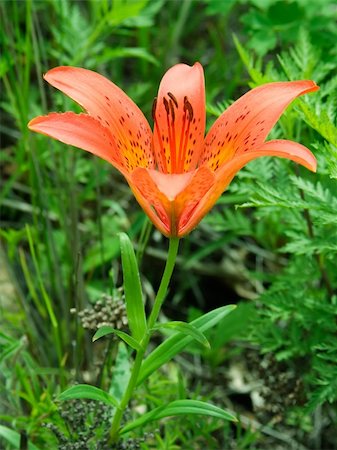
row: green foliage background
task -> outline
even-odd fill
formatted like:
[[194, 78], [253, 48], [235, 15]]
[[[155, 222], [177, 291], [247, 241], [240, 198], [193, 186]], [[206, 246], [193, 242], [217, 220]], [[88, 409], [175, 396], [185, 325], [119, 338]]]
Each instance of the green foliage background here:
[[[82, 328], [78, 317], [70, 312], [75, 308], [79, 311], [96, 303], [104, 292], [116, 297], [122, 280], [117, 232], [126, 231], [133, 240], [142, 269], [143, 285], [148, 301], [152, 301], [166, 254], [166, 240], [149, 225], [122, 178], [109, 165], [82, 152], [28, 131], [27, 122], [34, 116], [51, 111], [79, 110], [75, 104], [42, 81], [42, 74], [57, 65], [74, 65], [96, 70], [124, 89], [150, 118], [151, 105], [164, 70], [178, 62], [201, 62], [205, 69], [209, 126], [230, 102], [252, 87], [266, 82], [282, 80], [313, 79], [321, 86], [320, 91], [296, 101], [286, 112], [269, 137], [296, 140], [312, 149], [318, 160], [318, 174], [313, 174], [289, 161], [267, 158], [256, 160], [241, 171], [217, 205], [192, 234], [184, 240], [164, 314], [171, 319], [192, 319], [213, 307], [235, 302], [240, 306], [210, 333], [211, 351], [195, 345], [177, 362], [170, 363], [165, 372], [153, 374], [146, 390], [140, 392], [134, 404], [151, 408], [158, 406], [158, 399], [183, 398], [183, 392], [196, 399], [210, 398], [242, 415], [238, 428], [217, 420], [195, 419], [165, 422], [161, 428], [145, 428], [150, 433], [140, 448], [171, 449], [205, 448], [244, 449], [283, 448], [336, 449], [337, 397], [337, 215], [337, 49], [337, 7], [333, 0], [201, 0], [167, 1], [163, 0], [39, 1], [0, 1], [2, 54], [0, 61], [1, 93], [1, 202], [0, 383], [0, 448], [19, 448], [20, 436], [28, 435], [29, 448], [57, 448], [59, 440], [46, 424], [51, 424], [66, 436], [69, 448], [80, 440], [78, 429], [68, 428], [55, 395], [76, 382], [85, 382], [112, 389], [121, 388], [129, 354], [121, 347], [91, 343], [91, 335]], [[85, 403], [86, 416], [77, 427], [89, 428], [95, 415]], [[94, 449], [102, 430], [89, 439]], [[264, 401], [260, 407], [253, 400], [258, 394]], [[103, 410], [101, 426], [110, 416]], [[243, 378], [241, 390], [233, 382]], [[115, 371], [111, 375], [109, 368], [114, 361]], [[135, 432], [130, 439], [142, 437]], [[129, 413], [137, 417], [137, 408]]]

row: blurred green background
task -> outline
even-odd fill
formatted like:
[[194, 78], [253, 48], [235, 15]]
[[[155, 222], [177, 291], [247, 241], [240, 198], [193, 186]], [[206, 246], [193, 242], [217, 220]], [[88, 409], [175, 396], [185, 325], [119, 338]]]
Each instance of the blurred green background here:
[[[92, 330], [84, 330], [79, 311], [91, 312], [104, 293], [120, 301], [122, 281], [117, 233], [125, 230], [133, 240], [142, 271], [144, 293], [150, 303], [159, 283], [168, 241], [151, 227], [121, 176], [106, 163], [79, 150], [29, 132], [26, 125], [32, 117], [52, 111], [81, 111], [77, 105], [43, 81], [42, 74], [56, 65], [75, 65], [100, 72], [119, 86], [139, 105], [151, 123], [151, 108], [161, 77], [172, 64], [201, 62], [205, 69], [208, 127], [230, 103], [253, 86], [277, 80], [314, 79], [322, 90], [295, 102], [274, 129], [270, 137], [296, 140], [309, 147], [319, 160], [317, 176], [288, 161], [265, 158], [250, 163], [238, 176], [198, 228], [183, 240], [171, 289], [163, 313], [172, 320], [190, 320], [218, 305], [237, 303], [239, 308], [211, 332], [212, 349], [207, 351], [196, 345], [164, 371], [153, 375], [147, 388], [140, 391], [134, 406], [155, 407], [158, 401], [185, 396], [210, 400], [241, 415], [238, 427], [217, 420], [187, 419], [168, 422], [131, 436], [133, 444], [145, 449], [270, 449], [335, 449], [337, 414], [337, 335], [336, 331], [337, 175], [337, 5], [333, 0], [182, 0], [145, 0], [37, 1], [0, 1], [1, 152], [0, 343], [0, 448], [19, 448], [27, 435], [30, 448], [77, 448], [80, 429], [87, 431], [94, 421], [92, 404], [59, 405], [55, 396], [74, 382], [84, 382], [107, 388], [122, 382], [108, 369], [112, 366], [126, 370], [128, 355], [120, 352], [116, 343], [91, 344]], [[100, 428], [108, 427], [109, 415], [100, 408], [101, 422], [96, 435], [87, 435], [88, 448], [98, 448]], [[76, 424], [70, 423], [78, 408], [86, 412]], [[137, 407], [128, 413], [137, 416]]]

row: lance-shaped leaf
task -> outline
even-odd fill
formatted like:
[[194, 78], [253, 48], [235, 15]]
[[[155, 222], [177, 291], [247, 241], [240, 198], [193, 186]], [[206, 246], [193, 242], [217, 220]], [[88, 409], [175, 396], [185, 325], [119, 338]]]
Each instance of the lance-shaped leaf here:
[[67, 389], [61, 393], [58, 397], [59, 400], [62, 401], [74, 399], [87, 399], [99, 401], [104, 403], [108, 405], [117, 407], [119, 406], [117, 400], [110, 394], [97, 387], [85, 384], [78, 384]]
[[161, 323], [156, 325], [152, 328], [155, 330], [165, 329], [165, 328], [174, 330], [183, 334], [187, 336], [190, 336], [201, 344], [209, 349], [210, 345], [205, 335], [197, 328], [192, 325], [192, 324], [181, 321], [169, 321], [171, 322]]
[[[152, 352], [148, 356], [143, 363], [140, 372], [137, 383], [139, 384], [156, 370], [171, 359], [185, 348], [188, 344], [192, 342], [194, 338], [191, 336], [187, 336], [182, 333], [179, 333], [167, 339]], [[202, 332], [203, 332], [214, 326], [225, 316], [237, 307], [234, 305], [226, 305], [228, 306], [221, 307], [211, 311], [191, 322], [192, 326]]]
[[161, 406], [143, 415], [134, 421], [122, 428], [121, 434], [123, 434], [153, 421], [166, 417], [190, 414], [203, 415], [219, 418], [224, 420], [237, 421], [236, 417], [229, 412], [211, 404], [205, 402], [194, 400], [176, 400], [164, 406]]
[[126, 307], [129, 327], [133, 338], [139, 343], [147, 332], [147, 327], [144, 306], [142, 296], [142, 292], [138, 267], [136, 257], [130, 240], [125, 233], [119, 233], [120, 240], [121, 254], [123, 271], [124, 289], [126, 303]]
[[94, 342], [102, 337], [106, 336], [110, 334], [115, 334], [120, 338], [132, 348], [136, 350], [140, 350], [141, 348], [138, 342], [131, 336], [124, 332], [114, 328], [110, 326], [101, 326], [94, 335], [92, 339], [93, 341]]

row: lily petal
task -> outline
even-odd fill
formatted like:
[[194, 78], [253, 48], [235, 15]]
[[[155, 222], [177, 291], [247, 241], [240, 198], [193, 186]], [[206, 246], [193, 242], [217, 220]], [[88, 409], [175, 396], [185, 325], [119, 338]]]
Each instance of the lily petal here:
[[153, 112], [155, 124], [154, 133], [154, 149], [159, 170], [165, 173], [179, 173], [191, 171], [195, 168], [203, 148], [203, 143], [205, 128], [205, 89], [203, 68], [199, 63], [195, 63], [192, 67], [184, 64], [177, 64], [167, 71], [162, 80], [159, 87], [158, 97]]
[[120, 157], [119, 152], [113, 140], [109, 130], [101, 125], [101, 123], [92, 117], [85, 114], [76, 114], [71, 111], [66, 113], [51, 113], [45, 116], [38, 116], [29, 122], [28, 128], [33, 131], [38, 132], [56, 139], [66, 144], [74, 146], [85, 150], [107, 161], [113, 165], [123, 173], [125, 172]]
[[[206, 193], [213, 186], [215, 178], [214, 174], [207, 167], [203, 167], [193, 172], [182, 174], [161, 174], [155, 171], [142, 168], [136, 169], [130, 177], [130, 185], [135, 193], [139, 193], [137, 199], [152, 221], [154, 210], [157, 216], [155, 224], [166, 236], [176, 236], [180, 237], [180, 228], [185, 225], [188, 221], [193, 211]], [[158, 219], [162, 222], [158, 225]]]
[[194, 211], [198, 206], [202, 199], [213, 186], [215, 181], [215, 177], [213, 172], [205, 166], [203, 166], [196, 170], [194, 175], [188, 185], [175, 199], [175, 212], [178, 219], [178, 236], [181, 237], [182, 233], [181, 231], [189, 221]]
[[216, 180], [212, 187], [201, 200], [193, 212], [187, 223], [180, 230], [181, 236], [188, 234], [201, 220], [214, 205], [220, 196], [228, 186], [238, 171], [244, 167], [249, 162], [259, 157], [266, 156], [275, 156], [290, 159], [304, 166], [315, 173], [316, 169], [316, 160], [313, 154], [304, 146], [296, 142], [285, 140], [273, 140], [265, 143], [258, 149], [254, 151], [244, 153], [233, 158], [221, 167], [215, 174]]
[[[248, 162], [251, 160], [261, 156], [276, 156], [289, 159], [302, 165], [313, 172], [316, 172], [317, 165], [317, 161], [315, 157], [311, 151], [307, 148], [299, 143], [293, 141], [285, 140], [272, 140], [264, 143], [260, 148], [255, 151], [249, 153], [250, 158], [247, 161]], [[246, 156], [244, 153], [237, 158], [241, 162], [242, 160], [244, 166], [246, 163]]]
[[211, 169], [216, 170], [232, 158], [237, 155], [255, 150], [261, 147], [271, 129], [275, 124], [288, 104], [297, 97], [306, 93], [318, 90], [320, 88], [312, 81], [295, 81], [291, 82], [278, 82], [266, 84], [250, 91], [244, 95], [230, 106], [216, 121], [211, 128], [205, 139], [205, 150], [199, 164], [207, 164]]
[[194, 172], [190, 172], [182, 174], [166, 174], [159, 172], [155, 170], [148, 170], [148, 172], [154, 182], [160, 191], [165, 194], [168, 199], [172, 201], [184, 190], [193, 177]]
[[151, 146], [152, 142], [152, 134], [148, 122], [139, 108], [122, 90], [109, 80], [97, 73], [85, 69], [67, 66], [61, 66], [48, 71], [44, 77], [51, 85], [65, 93], [84, 108], [90, 115], [100, 122], [102, 126], [109, 128], [112, 138], [122, 157], [124, 166], [130, 171], [137, 167], [154, 167], [155, 163]]
[[163, 234], [170, 237], [170, 225], [171, 221], [170, 214], [170, 202], [166, 195], [161, 192], [155, 182], [150, 175], [148, 170], [143, 168], [136, 168], [128, 178], [129, 184], [138, 202], [144, 210], [150, 219]]
[[151, 170], [147, 170], [152, 179], [155, 183], [160, 192], [164, 194], [169, 201], [167, 213], [170, 220], [170, 235], [175, 235], [180, 236], [180, 228], [184, 226], [189, 219], [193, 211], [199, 203], [202, 198], [213, 185], [215, 180], [215, 176], [211, 170], [204, 166], [192, 172], [188, 172], [183, 174], [163, 174], [157, 171]]

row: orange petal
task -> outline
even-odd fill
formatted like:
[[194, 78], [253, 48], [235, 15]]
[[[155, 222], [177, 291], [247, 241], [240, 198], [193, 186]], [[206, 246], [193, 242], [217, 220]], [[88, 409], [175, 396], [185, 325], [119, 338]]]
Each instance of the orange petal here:
[[143, 168], [138, 168], [128, 176], [128, 182], [137, 200], [150, 219], [154, 224], [164, 235], [169, 236], [170, 234], [170, 223], [171, 225], [170, 210], [171, 208], [169, 199], [160, 191], [150, 175], [148, 170]]
[[155, 123], [154, 134], [154, 149], [159, 170], [166, 173], [180, 173], [189, 171], [195, 168], [203, 147], [205, 124], [205, 92], [203, 67], [197, 62], [193, 67], [183, 64], [177, 64], [167, 71], [160, 84], [157, 101], [154, 110]]
[[100, 122], [86, 114], [76, 114], [72, 112], [62, 113], [54, 113], [44, 116], [40, 116], [35, 118], [29, 122], [28, 127], [31, 130], [49, 136], [69, 145], [72, 145], [92, 153], [107, 161], [123, 172], [124, 171], [120, 159], [119, 152], [108, 129], [102, 126]]
[[[184, 225], [188, 220], [193, 211], [203, 197], [213, 184], [215, 178], [213, 173], [207, 167], [202, 167], [194, 172], [190, 172], [185, 174], [163, 174], [157, 171], [140, 168], [135, 170], [130, 177], [130, 185], [135, 193], [139, 202], [156, 226], [167, 236], [180, 236], [180, 227]], [[152, 217], [155, 211], [156, 217]], [[158, 225], [158, 219], [162, 222]]]
[[186, 224], [180, 230], [181, 236], [188, 234], [201, 220], [213, 206], [232, 180], [237, 172], [245, 165], [252, 160], [262, 156], [276, 156], [292, 160], [304, 166], [312, 171], [316, 172], [316, 159], [309, 149], [298, 143], [292, 141], [282, 140], [274, 140], [263, 144], [258, 150], [244, 153], [235, 157], [222, 166], [216, 173], [216, 181], [212, 187], [201, 200]]
[[158, 189], [166, 198], [163, 204], [166, 204], [167, 213], [170, 220], [170, 236], [180, 236], [180, 228], [184, 226], [189, 219], [193, 211], [206, 193], [214, 184], [215, 176], [208, 168], [204, 166], [192, 172], [181, 174], [164, 174], [160, 172], [152, 170], [147, 171]]
[[83, 107], [89, 114], [100, 122], [102, 126], [109, 128], [112, 138], [123, 157], [123, 163], [128, 170], [132, 170], [136, 167], [154, 167], [154, 159], [151, 147], [152, 141], [152, 133], [147, 121], [140, 109], [122, 90], [109, 80], [97, 73], [86, 69], [66, 66], [61, 66], [48, 71], [44, 77], [50, 84], [63, 92]]
[[216, 170], [236, 155], [255, 150], [261, 147], [271, 129], [275, 124], [284, 110], [292, 100], [301, 95], [318, 90], [320, 88], [312, 81], [295, 81], [291, 82], [278, 82], [266, 84], [250, 91], [244, 95], [227, 109], [216, 121], [211, 128], [205, 139], [205, 149], [199, 164], [207, 164], [211, 169]]
[[197, 169], [193, 177], [186, 188], [177, 196], [174, 203], [175, 212], [178, 223], [177, 229], [179, 238], [182, 235], [181, 232], [189, 221], [192, 214], [208, 191], [213, 187], [215, 179], [213, 172], [204, 166], [198, 169]]
[[[247, 162], [258, 157], [263, 156], [276, 156], [289, 159], [298, 163], [302, 165], [311, 171], [316, 172], [317, 164], [316, 158], [310, 150], [304, 146], [296, 142], [287, 140], [272, 140], [264, 143], [260, 148], [253, 152], [249, 152], [251, 156]], [[246, 164], [245, 159], [245, 154], [240, 155], [244, 164]]]
[[161, 172], [154, 170], [147, 170], [152, 179], [155, 183], [159, 190], [171, 201], [175, 200], [178, 194], [184, 190], [193, 177], [194, 172], [190, 172], [182, 174], [165, 174]]

